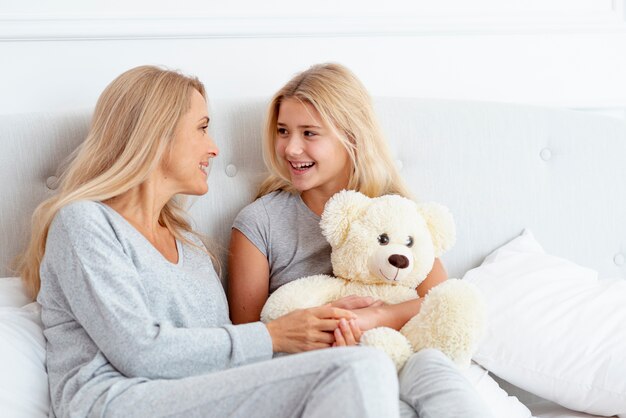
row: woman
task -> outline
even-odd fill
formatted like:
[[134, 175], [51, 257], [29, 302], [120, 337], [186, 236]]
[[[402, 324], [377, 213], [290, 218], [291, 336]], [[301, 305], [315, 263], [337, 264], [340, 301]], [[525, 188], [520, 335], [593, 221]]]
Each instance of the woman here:
[[201, 195], [207, 192], [207, 166], [219, 151], [207, 132], [209, 122], [203, 85], [197, 79], [154, 67], [143, 66], [127, 71], [114, 80], [99, 97], [88, 137], [78, 150], [63, 177], [60, 194], [40, 204], [33, 217], [33, 231], [29, 247], [22, 258], [21, 275], [42, 308], [53, 416], [122, 416], [126, 417], [187, 416], [380, 416], [397, 413], [397, 385], [393, 365], [381, 354], [372, 350], [344, 349], [340, 354], [324, 350], [271, 360], [273, 352], [303, 352], [334, 343], [333, 333], [339, 321], [355, 317], [348, 311], [328, 306], [296, 312], [265, 325], [259, 322], [233, 326], [229, 320], [227, 302], [209, 253], [191, 229], [177, 200], [179, 194]]

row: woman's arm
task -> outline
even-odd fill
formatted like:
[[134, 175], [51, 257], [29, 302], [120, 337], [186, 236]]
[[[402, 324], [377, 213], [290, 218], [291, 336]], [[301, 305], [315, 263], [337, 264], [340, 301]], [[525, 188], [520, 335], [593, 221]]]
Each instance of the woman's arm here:
[[[54, 334], [56, 339], [70, 341], [77, 336], [91, 340], [117, 370], [129, 377], [176, 378], [204, 373], [272, 358], [272, 339], [265, 325], [259, 322], [241, 325], [217, 324], [213, 327], [180, 327], [169, 316], [155, 315], [148, 302], [153, 299], [145, 288], [146, 278], [140, 274], [131, 257], [125, 251], [112, 227], [93, 202], [78, 202], [62, 209], [57, 215], [50, 228], [44, 260], [42, 264], [42, 276], [53, 294], [62, 294], [63, 311], [77, 323], [59, 327], [54, 324], [46, 331]], [[218, 282], [217, 277], [207, 262], [205, 273]]]
[[228, 299], [231, 319], [234, 324], [239, 324], [259, 321], [261, 311], [269, 295], [269, 264], [267, 259], [255, 245], [242, 233], [238, 229], [232, 228], [228, 264]]

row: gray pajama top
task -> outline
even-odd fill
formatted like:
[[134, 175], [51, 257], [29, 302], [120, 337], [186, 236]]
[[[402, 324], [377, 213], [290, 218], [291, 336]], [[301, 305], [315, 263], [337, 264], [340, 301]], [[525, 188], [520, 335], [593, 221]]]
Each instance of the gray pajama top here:
[[[190, 245], [177, 242], [179, 262], [174, 264], [165, 259], [152, 244], [113, 209], [99, 202], [81, 201], [62, 208], [52, 222], [41, 267], [41, 290], [37, 300], [42, 306], [42, 318], [47, 345], [47, 360], [52, 406], [51, 416], [86, 416], [98, 398], [104, 397], [105, 402], [131, 386], [152, 379], [172, 379], [208, 373], [257, 361], [272, 359], [272, 342], [266, 327], [260, 322], [234, 326], [229, 319], [227, 302], [223, 288], [207, 254]], [[185, 237], [202, 246], [201, 242], [193, 236]]]

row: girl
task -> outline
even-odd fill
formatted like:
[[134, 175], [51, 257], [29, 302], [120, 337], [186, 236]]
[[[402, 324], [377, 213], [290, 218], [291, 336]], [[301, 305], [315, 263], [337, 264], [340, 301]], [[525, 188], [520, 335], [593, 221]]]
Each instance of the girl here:
[[393, 365], [374, 350], [344, 349], [336, 359], [329, 349], [271, 360], [273, 351], [301, 352], [333, 340], [331, 334], [340, 319], [352, 318], [351, 312], [328, 306], [300, 311], [266, 324], [231, 325], [224, 292], [206, 248], [191, 229], [176, 198], [178, 194], [202, 195], [208, 191], [206, 168], [219, 151], [207, 131], [209, 120], [203, 86], [197, 79], [146, 65], [127, 71], [112, 82], [99, 97], [89, 134], [64, 176], [59, 194], [42, 203], [34, 213], [32, 241], [22, 260], [21, 275], [42, 309], [53, 417], [108, 416], [112, 417], [313, 416], [381, 416], [397, 412], [397, 386]]
[[[375, 117], [370, 98], [365, 88], [349, 70], [338, 64], [315, 65], [296, 76], [275, 94], [269, 106], [264, 135], [263, 156], [270, 174], [260, 187], [257, 200], [242, 210], [235, 220], [231, 238], [229, 265], [229, 293], [232, 320], [237, 324], [259, 321], [261, 310], [269, 295], [280, 286], [301, 277], [318, 274], [332, 274], [329, 245], [321, 234], [319, 222], [324, 206], [331, 196], [343, 189], [357, 190], [371, 197], [394, 193], [410, 198], [410, 193], [398, 173]], [[435, 350], [424, 350], [411, 358], [401, 373], [401, 395], [421, 417], [488, 416], [477, 395], [448, 359]], [[368, 298], [349, 297], [335, 302], [333, 306], [355, 310], [357, 320], [341, 321], [338, 329], [334, 331], [335, 346], [352, 345], [358, 341], [361, 332], [381, 325], [399, 329], [420, 310], [422, 298], [394, 305], [383, 305]], [[422, 297], [434, 286], [448, 278], [440, 261], [436, 260], [429, 275], [415, 291]], [[407, 405], [401, 405], [405, 414]]]

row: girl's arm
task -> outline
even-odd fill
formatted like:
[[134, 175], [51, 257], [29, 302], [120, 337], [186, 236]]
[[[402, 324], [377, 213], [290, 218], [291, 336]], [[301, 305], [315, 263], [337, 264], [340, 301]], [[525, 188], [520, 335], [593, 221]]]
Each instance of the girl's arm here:
[[447, 273], [440, 259], [436, 258], [433, 265], [432, 269], [426, 278], [417, 288], [417, 292], [420, 297], [424, 297], [432, 287], [436, 286], [444, 281], [448, 279]]
[[268, 260], [246, 236], [237, 229], [232, 228], [228, 264], [228, 299], [231, 319], [234, 324], [239, 324], [259, 321], [261, 311], [269, 295], [269, 267]]
[[[234, 324], [250, 323], [259, 321], [261, 311], [268, 297], [269, 289], [269, 267], [267, 258], [238, 229], [232, 228], [229, 256], [229, 269], [228, 292], [231, 319]], [[330, 347], [335, 341], [333, 331], [337, 328], [340, 319], [348, 320], [356, 318], [352, 312], [339, 308], [345, 306], [356, 308], [370, 305], [372, 301], [366, 304], [362, 302], [361, 298], [345, 298], [345, 303], [335, 306], [327, 305], [316, 308], [297, 310], [268, 323], [267, 328], [270, 334], [274, 351], [292, 353]]]
[[[236, 324], [255, 322], [259, 320], [261, 311], [269, 295], [269, 267], [267, 258], [239, 230], [232, 228], [229, 256], [229, 266], [228, 295], [231, 319]], [[421, 298], [393, 305], [382, 305], [377, 304], [352, 311], [358, 315], [357, 325], [363, 331], [380, 326], [386, 326], [398, 330], [409, 320], [419, 312], [423, 296], [433, 287], [447, 279], [447, 274], [443, 265], [439, 259], [435, 259], [432, 270], [423, 282], [418, 286], [417, 291]], [[342, 304], [337, 304], [333, 306], [350, 309], [352, 307]]]
[[357, 315], [356, 323], [361, 330], [365, 331], [376, 327], [383, 326], [389, 327], [398, 330], [404, 326], [412, 317], [419, 313], [423, 299], [427, 292], [433, 287], [441, 283], [447, 279], [447, 274], [443, 265], [439, 259], [435, 259], [432, 270], [423, 282], [418, 286], [417, 291], [420, 298], [411, 300], [397, 304], [391, 305], [373, 306], [361, 309], [353, 310]]

